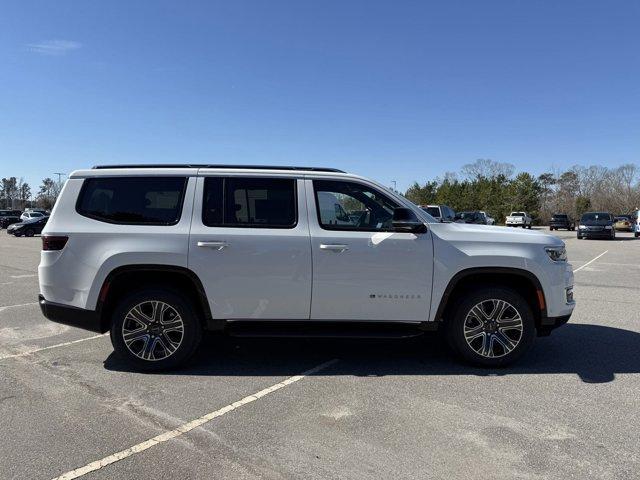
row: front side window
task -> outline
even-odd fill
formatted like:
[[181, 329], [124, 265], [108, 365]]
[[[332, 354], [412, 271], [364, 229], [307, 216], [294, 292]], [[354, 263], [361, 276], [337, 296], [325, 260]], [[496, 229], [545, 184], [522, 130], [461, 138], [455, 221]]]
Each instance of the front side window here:
[[332, 230], [371, 231], [393, 231], [392, 225], [393, 211], [400, 205], [381, 193], [366, 186], [353, 182], [314, 180], [315, 197], [319, 223], [322, 228]]
[[181, 215], [183, 199], [187, 181], [187, 177], [99, 177], [85, 180], [76, 206], [77, 212], [84, 216], [109, 223], [139, 225], [175, 225], [179, 220]]
[[208, 177], [205, 181], [202, 218], [204, 225], [214, 227], [290, 228], [294, 228], [297, 223], [296, 192], [296, 180], [280, 178]]

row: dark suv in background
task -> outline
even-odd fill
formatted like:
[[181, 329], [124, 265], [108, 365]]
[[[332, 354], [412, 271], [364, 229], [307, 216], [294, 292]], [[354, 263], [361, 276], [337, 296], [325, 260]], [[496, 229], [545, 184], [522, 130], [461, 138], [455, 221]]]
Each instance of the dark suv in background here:
[[614, 219], [613, 215], [607, 212], [588, 212], [582, 215], [577, 233], [577, 239], [588, 238], [594, 238], [615, 239]]
[[5, 229], [11, 224], [20, 222], [20, 216], [22, 212], [19, 210], [0, 210], [0, 228]]
[[565, 214], [554, 214], [550, 220], [549, 229], [552, 230], [564, 229], [571, 230], [575, 230], [575, 223], [569, 215]]

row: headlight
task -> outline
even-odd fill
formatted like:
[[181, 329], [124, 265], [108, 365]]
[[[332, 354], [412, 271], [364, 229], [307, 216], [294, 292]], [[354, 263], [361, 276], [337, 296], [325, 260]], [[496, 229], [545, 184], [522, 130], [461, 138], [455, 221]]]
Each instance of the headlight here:
[[545, 251], [546, 251], [550, 259], [556, 262], [563, 262], [567, 260], [566, 250], [565, 246], [559, 246], [555, 247], [545, 247]]
[[608, 230], [611, 230], [612, 228], [612, 226], [610, 225], [606, 225], [604, 228]]
[[579, 225], [579, 229], [587, 229], [587, 226], [583, 225]]

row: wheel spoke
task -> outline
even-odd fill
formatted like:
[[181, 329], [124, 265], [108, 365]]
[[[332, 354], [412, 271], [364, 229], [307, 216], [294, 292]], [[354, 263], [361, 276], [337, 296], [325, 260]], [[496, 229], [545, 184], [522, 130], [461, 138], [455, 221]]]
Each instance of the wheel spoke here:
[[140, 325], [145, 326], [149, 325], [154, 319], [144, 314], [139, 305], [137, 305], [131, 309], [127, 314], [126, 319], [130, 319], [135, 321], [139, 323]]
[[470, 314], [475, 316], [478, 320], [483, 321], [489, 319], [489, 318], [482, 308], [481, 304], [476, 304], [471, 310]]
[[123, 332], [123, 339], [127, 345], [129, 345], [134, 342], [142, 339], [148, 336], [146, 329], [139, 329], [134, 331]]
[[501, 300], [497, 300], [495, 306], [495, 307], [490, 316], [491, 319], [496, 320], [500, 320], [502, 317], [504, 313], [510, 305], [506, 302]]
[[481, 323], [480, 325], [471, 329], [465, 331], [465, 338], [466, 338], [468, 342], [470, 342], [479, 337], [479, 336], [484, 334], [484, 327]]
[[498, 320], [498, 325], [500, 329], [515, 329], [522, 330], [522, 321], [520, 317], [518, 315], [518, 317], [511, 319], [506, 319]]
[[486, 357], [493, 357], [493, 342], [491, 337], [485, 333], [483, 333], [483, 338], [482, 345], [480, 349], [480, 354]]
[[496, 341], [500, 343], [503, 347], [506, 353], [510, 352], [511, 351], [517, 346], [517, 342], [515, 342], [512, 340], [502, 332], [498, 331], [495, 335], [494, 337]]

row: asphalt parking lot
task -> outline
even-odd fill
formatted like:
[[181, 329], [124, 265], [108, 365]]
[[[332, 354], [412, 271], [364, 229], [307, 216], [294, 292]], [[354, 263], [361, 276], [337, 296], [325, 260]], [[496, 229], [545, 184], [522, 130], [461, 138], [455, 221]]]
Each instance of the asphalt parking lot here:
[[426, 339], [382, 341], [342, 340], [260, 340], [207, 338], [197, 357], [188, 368], [164, 374], [137, 374], [113, 356], [109, 338], [55, 324], [44, 319], [36, 302], [40, 238], [14, 238], [1, 231], [0, 242], [0, 478], [48, 479], [70, 472], [65, 478], [318, 478], [528, 478], [640, 478], [640, 241], [620, 232], [616, 241], [577, 240], [574, 232], [553, 232], [565, 239], [575, 272], [577, 307], [570, 323], [546, 338], [539, 338], [530, 354], [515, 367], [498, 371], [472, 368], [455, 361], [434, 335]]

